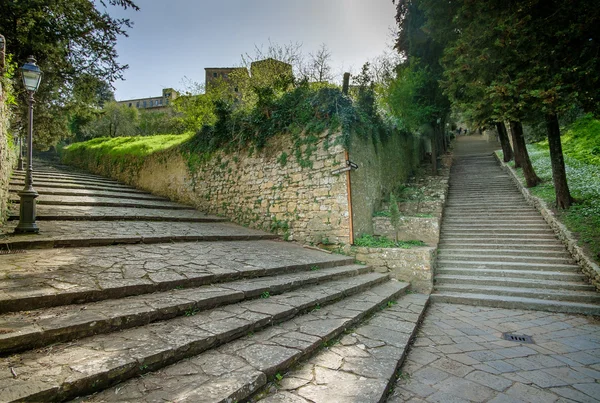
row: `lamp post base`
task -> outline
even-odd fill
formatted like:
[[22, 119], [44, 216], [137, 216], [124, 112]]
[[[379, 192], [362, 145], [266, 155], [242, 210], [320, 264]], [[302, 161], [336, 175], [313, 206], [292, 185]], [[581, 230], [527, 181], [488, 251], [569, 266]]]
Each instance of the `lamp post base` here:
[[39, 233], [39, 228], [36, 222], [36, 198], [40, 195], [35, 190], [31, 189], [32, 190], [24, 190], [18, 193], [20, 197], [20, 220], [14, 232], [16, 234]]
[[18, 163], [17, 170], [20, 171], [24, 171], [23, 162], [22, 158], [20, 158], [18, 159]]

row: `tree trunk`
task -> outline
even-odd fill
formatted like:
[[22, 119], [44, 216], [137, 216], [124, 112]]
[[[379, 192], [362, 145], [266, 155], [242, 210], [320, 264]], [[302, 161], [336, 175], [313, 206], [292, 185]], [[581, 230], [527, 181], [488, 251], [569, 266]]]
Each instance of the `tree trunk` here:
[[510, 124], [510, 129], [511, 127], [510, 134], [512, 139], [513, 149], [513, 155], [515, 163], [515, 168], [521, 168], [522, 166], [521, 158], [521, 154], [519, 151], [518, 142], [517, 142], [514, 130], [512, 128], [512, 124]]
[[569, 189], [566, 174], [560, 135], [560, 130], [558, 118], [556, 114], [546, 115], [547, 133], [549, 144], [553, 181], [555, 189], [557, 208], [566, 209], [570, 207], [573, 201]]
[[435, 133], [435, 129], [431, 140], [431, 155], [432, 171], [433, 175], [437, 175], [438, 170], [437, 163], [437, 139]]
[[503, 162], [510, 162], [513, 158], [513, 152], [510, 143], [505, 125], [503, 122], [496, 122], [496, 126], [499, 136], [499, 138], [503, 152]]
[[510, 125], [513, 138], [513, 142], [515, 150], [515, 160], [520, 162], [526, 181], [527, 187], [533, 187], [539, 184], [541, 180], [536, 174], [530, 160], [525, 143], [522, 125], [520, 122], [510, 121]]

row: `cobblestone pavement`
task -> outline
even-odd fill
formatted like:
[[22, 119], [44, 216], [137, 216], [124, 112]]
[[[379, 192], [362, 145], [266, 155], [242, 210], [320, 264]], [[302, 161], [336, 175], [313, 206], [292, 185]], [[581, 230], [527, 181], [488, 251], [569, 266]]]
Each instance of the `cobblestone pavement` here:
[[293, 244], [277, 241], [223, 242], [172, 243], [153, 245], [117, 245], [93, 248], [66, 248], [46, 250], [31, 250], [24, 253], [0, 256], [0, 301], [7, 303], [11, 299], [29, 296], [55, 295], [66, 292], [89, 292], [123, 286], [149, 285], [180, 280], [206, 278], [209, 282], [211, 277], [217, 276], [233, 278], [244, 273], [259, 276], [274, 268], [289, 268], [296, 265], [320, 263], [325, 268], [324, 262], [333, 262], [347, 260], [345, 256], [325, 254]]
[[[548, 403], [557, 402], [600, 402], [600, 320], [591, 317], [533, 311], [486, 308], [448, 304], [435, 304], [430, 307], [416, 340], [401, 370], [400, 376], [388, 403], [409, 402], [413, 403], [432, 402], [532, 402]], [[503, 332], [532, 336], [534, 344], [527, 344], [504, 340], [501, 336]]]

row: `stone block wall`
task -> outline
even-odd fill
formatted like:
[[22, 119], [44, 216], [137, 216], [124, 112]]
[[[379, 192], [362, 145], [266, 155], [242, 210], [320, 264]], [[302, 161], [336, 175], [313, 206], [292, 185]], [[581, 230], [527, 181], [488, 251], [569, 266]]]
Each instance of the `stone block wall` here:
[[[418, 240], [422, 241], [431, 246], [435, 246], [439, 243], [440, 217], [416, 217], [404, 216], [400, 218], [400, 227], [398, 233], [398, 239], [402, 241]], [[394, 239], [396, 232], [392, 225], [390, 217], [373, 217], [374, 235], [379, 236], [385, 236], [390, 239]]]
[[[3, 83], [0, 79], [0, 224], [4, 222], [7, 216], [8, 206], [8, 185], [9, 179], [15, 164], [16, 156], [13, 147], [11, 147], [12, 142], [9, 138], [10, 134], [8, 133], [9, 117], [10, 116], [8, 108], [5, 102], [6, 95]], [[2, 71], [0, 68], [0, 74]]]
[[302, 146], [303, 164], [296, 160], [294, 142], [291, 136], [279, 136], [271, 139], [263, 149], [259, 151], [249, 148], [232, 153], [217, 152], [207, 161], [198, 165], [192, 171], [188, 166], [188, 157], [177, 148], [151, 155], [135, 163], [127, 165], [104, 159], [95, 160], [81, 156], [75, 164], [97, 173], [104, 174], [132, 185], [181, 202], [193, 205], [203, 212], [225, 216], [235, 222], [252, 227], [276, 232], [286, 239], [315, 244], [340, 243], [348, 244], [350, 238], [349, 215], [346, 175], [332, 175], [332, 171], [344, 165], [345, 161], [344, 147], [336, 139], [340, 134], [322, 133], [313, 147], [317, 148], [309, 155], [306, 151], [306, 145]]
[[436, 251], [436, 247], [417, 247], [408, 249], [394, 248], [378, 248], [356, 247], [352, 251], [358, 261], [365, 262], [371, 266], [377, 271], [383, 273], [390, 273], [391, 276], [399, 280], [411, 283], [411, 288], [416, 291], [427, 293], [431, 292], [433, 285], [433, 277]]
[[390, 192], [405, 182], [419, 164], [421, 143], [412, 136], [396, 132], [384, 140], [374, 140], [370, 137], [358, 136], [353, 136], [349, 149], [349, 159], [359, 165], [358, 169], [351, 172], [352, 213], [354, 233], [355, 237], [374, 233], [372, 217], [374, 212], [381, 208], [382, 204], [388, 200]]

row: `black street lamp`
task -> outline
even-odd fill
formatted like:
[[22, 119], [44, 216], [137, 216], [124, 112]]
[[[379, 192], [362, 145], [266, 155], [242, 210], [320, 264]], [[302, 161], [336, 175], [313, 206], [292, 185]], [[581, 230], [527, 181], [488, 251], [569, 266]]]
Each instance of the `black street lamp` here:
[[24, 189], [18, 193], [20, 197], [20, 219], [14, 233], [38, 233], [39, 229], [36, 223], [36, 199], [39, 195], [33, 188], [32, 150], [33, 124], [33, 114], [34, 94], [37, 90], [41, 80], [42, 72], [36, 64], [33, 56], [30, 56], [27, 63], [21, 67], [24, 86], [28, 93], [29, 117], [27, 152], [27, 168]]

